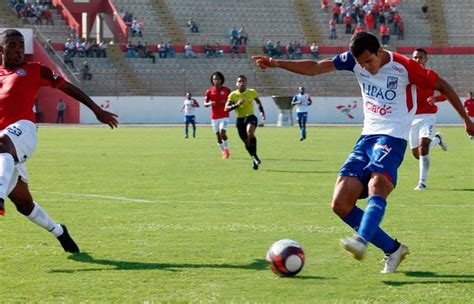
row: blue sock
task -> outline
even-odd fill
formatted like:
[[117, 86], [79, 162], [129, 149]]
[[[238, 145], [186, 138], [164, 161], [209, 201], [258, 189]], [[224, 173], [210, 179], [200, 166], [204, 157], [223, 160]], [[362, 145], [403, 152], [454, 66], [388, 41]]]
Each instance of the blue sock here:
[[342, 220], [356, 231], [358, 231], [361, 221], [363, 217], [364, 213], [361, 209], [356, 206], [354, 206], [354, 207]]
[[386, 205], [386, 201], [382, 196], [372, 195], [368, 199], [367, 207], [361, 221], [358, 233], [363, 239], [369, 242], [373, 239], [373, 237], [383, 218], [385, 210]]
[[305, 138], [306, 138], [306, 128], [304, 125], [301, 130], [302, 132], [302, 137]]
[[[378, 226], [370, 242], [377, 247], [381, 249], [386, 253], [391, 253], [397, 248], [398, 244], [395, 239], [391, 237], [383, 230]], [[343, 221], [353, 228], [354, 230], [358, 231], [361, 224], [362, 219], [364, 215], [364, 211], [362, 211], [359, 207], [355, 206], [349, 213], [346, 217], [343, 218]]]
[[188, 136], [189, 131], [188, 133], [188, 127], [185, 127], [185, 137], [189, 137]]

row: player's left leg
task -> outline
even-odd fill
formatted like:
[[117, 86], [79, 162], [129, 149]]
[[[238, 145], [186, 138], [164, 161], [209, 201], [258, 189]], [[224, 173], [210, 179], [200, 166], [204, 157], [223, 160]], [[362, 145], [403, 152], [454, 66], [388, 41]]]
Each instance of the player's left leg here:
[[432, 139], [430, 144], [430, 148], [432, 148], [436, 146], [437, 145], [439, 145], [443, 151], [447, 151], [448, 149], [448, 145], [446, 140], [444, 136], [441, 132], [437, 132], [433, 138]]
[[196, 125], [195, 116], [191, 116], [191, 122], [193, 130], [193, 138], [197, 137], [196, 136]]
[[419, 180], [418, 184], [415, 188], [414, 190], [424, 190], [426, 189], [428, 173], [431, 161], [429, 153], [431, 139], [426, 137], [422, 137], [424, 138], [420, 138], [420, 145], [418, 146], [419, 164]]
[[15, 187], [9, 195], [10, 200], [15, 204], [17, 210], [22, 214], [29, 218], [31, 221], [50, 232], [56, 237], [66, 252], [76, 253], [79, 252], [79, 248], [70, 236], [65, 225], [58, 224], [53, 220], [52, 220], [46, 212], [38, 203], [34, 202], [30, 192], [28, 188], [28, 184], [19, 178]]
[[259, 166], [261, 163], [261, 161], [257, 154], [257, 138], [255, 137], [255, 133], [257, 126], [258, 123], [256, 117], [255, 120], [250, 120], [247, 124], [248, 147], [249, 154], [251, 155], [252, 159], [252, 165], [254, 170], [258, 170]]
[[301, 126], [301, 139], [299, 140], [305, 140], [306, 138], [306, 127], [307, 117], [307, 113], [302, 113]]

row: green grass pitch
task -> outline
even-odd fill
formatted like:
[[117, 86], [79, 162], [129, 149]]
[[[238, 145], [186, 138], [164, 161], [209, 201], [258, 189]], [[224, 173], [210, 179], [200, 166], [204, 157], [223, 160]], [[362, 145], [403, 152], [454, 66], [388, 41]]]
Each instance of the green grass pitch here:
[[[395, 274], [380, 275], [382, 254], [372, 245], [364, 262], [354, 261], [339, 248], [339, 239], [353, 232], [331, 212], [330, 204], [333, 187], [338, 171], [359, 136], [360, 127], [309, 127], [307, 141], [299, 142], [298, 128], [263, 127], [257, 130], [259, 154], [263, 162], [259, 170], [255, 172], [234, 127], [229, 130], [231, 159], [222, 160], [210, 126], [198, 126], [197, 139], [184, 139], [182, 128], [122, 127], [116, 130], [88, 127], [40, 128], [38, 152], [28, 163], [31, 190], [35, 198], [57, 222], [66, 224], [83, 252], [77, 255], [66, 255], [52, 235], [33, 224], [15, 211], [11, 202], [6, 201], [7, 215], [0, 219], [0, 303], [156, 303], [160, 302], [247, 303], [472, 303], [474, 296], [473, 210], [474, 173], [473, 166], [474, 144], [460, 127], [441, 127], [449, 143], [449, 152], [434, 147], [427, 191], [413, 191], [418, 179], [418, 163], [408, 150], [399, 174], [399, 185], [389, 198], [383, 228], [409, 246], [411, 253]], [[273, 242], [283, 238], [290, 238], [301, 242], [306, 254], [306, 266], [295, 278], [279, 278], [270, 271], [265, 260], [266, 251]], [[365, 200], [358, 203], [365, 208]]]

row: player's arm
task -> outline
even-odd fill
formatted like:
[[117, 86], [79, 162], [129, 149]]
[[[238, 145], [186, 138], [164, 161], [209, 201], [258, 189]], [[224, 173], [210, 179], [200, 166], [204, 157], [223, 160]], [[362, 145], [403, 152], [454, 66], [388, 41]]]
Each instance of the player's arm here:
[[461, 118], [464, 122], [466, 129], [467, 133], [472, 136], [474, 135], [474, 125], [473, 123], [467, 114], [461, 101], [459, 97], [449, 83], [446, 82], [443, 78], [439, 77], [435, 84], [434, 89], [438, 90], [441, 94], [445, 95], [452, 106], [458, 113]]
[[434, 95], [427, 98], [427, 102], [431, 104], [434, 104], [438, 102], [442, 102], [447, 100], [446, 96], [442, 94], [438, 95]]
[[242, 100], [237, 101], [239, 102], [234, 102], [230, 100], [228, 100], [225, 105], [224, 111], [228, 112], [232, 111], [236, 109], [242, 104]]
[[291, 104], [293, 106], [297, 104], [301, 103], [301, 102], [297, 100], [296, 96], [297, 95], [293, 96]]
[[196, 99], [193, 99], [193, 107], [200, 107], [200, 106]]
[[234, 99], [232, 94], [228, 96], [228, 99], [225, 105], [224, 109], [227, 113], [228, 112], [232, 111], [236, 109], [242, 105], [243, 101], [244, 100], [240, 99], [236, 101], [232, 100]]
[[252, 59], [255, 60], [257, 66], [263, 69], [270, 68], [280, 68], [292, 72], [299, 74], [310, 76], [314, 76], [325, 73], [336, 71], [336, 68], [333, 62], [332, 58], [326, 58], [322, 60], [318, 61], [312, 60], [284, 60], [276, 59], [266, 56], [253, 56]]
[[207, 107], [212, 106], [216, 103], [213, 101], [211, 101], [208, 94], [210, 92], [206, 92], [206, 93], [203, 105], [205, 106], [203, 107]]
[[69, 82], [65, 81], [63, 85], [61, 85], [58, 89], [77, 100], [89, 108], [95, 114], [97, 119], [101, 122], [110, 126], [112, 129], [118, 127], [117, 115], [102, 109], [86, 94], [80, 89]]
[[254, 97], [256, 98], [254, 99], [258, 106], [259, 111], [263, 120], [267, 119], [266, 118], [265, 112], [263, 106], [263, 105], [259, 98], [258, 97]]
[[311, 105], [313, 103], [311, 97], [308, 97], [308, 105]]

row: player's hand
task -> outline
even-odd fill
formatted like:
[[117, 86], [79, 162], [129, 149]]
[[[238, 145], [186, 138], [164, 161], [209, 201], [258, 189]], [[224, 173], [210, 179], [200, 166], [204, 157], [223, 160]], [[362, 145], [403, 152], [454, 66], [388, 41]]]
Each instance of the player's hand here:
[[117, 121], [118, 116], [116, 114], [100, 109], [99, 111], [95, 113], [98, 120], [102, 123], [109, 125], [111, 129], [119, 127], [118, 126], [118, 119]]
[[438, 103], [437, 97], [435, 96], [431, 96], [427, 98], [427, 102], [432, 105], [434, 105], [437, 101]]
[[474, 123], [470, 120], [472, 119], [468, 118], [467, 119], [465, 123], [466, 127], [466, 131], [470, 136], [474, 136]]
[[242, 105], [244, 101], [241, 99], [239, 99], [236, 104], [236, 105], [241, 106]]
[[264, 122], [266, 120], [266, 116], [265, 113], [261, 113], [261, 117]]
[[279, 66], [277, 62], [272, 58], [267, 56], [252, 56], [252, 59], [255, 60], [257, 66], [263, 69], [270, 68], [278, 67]]

